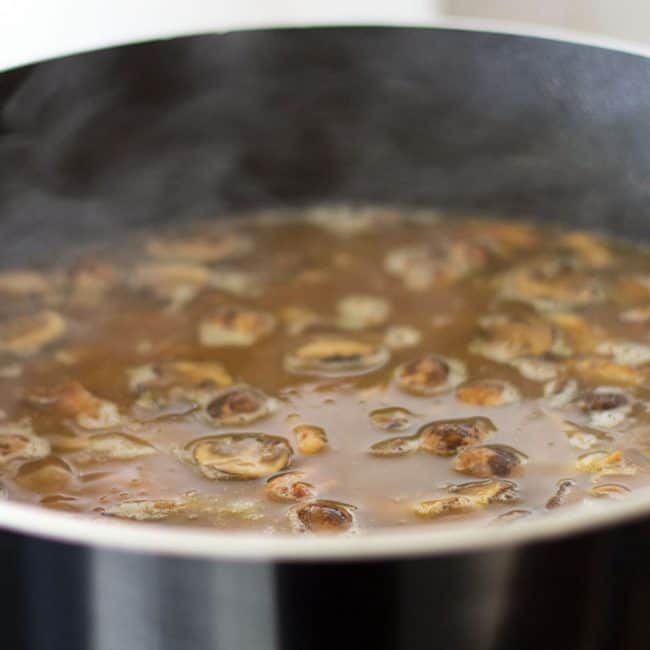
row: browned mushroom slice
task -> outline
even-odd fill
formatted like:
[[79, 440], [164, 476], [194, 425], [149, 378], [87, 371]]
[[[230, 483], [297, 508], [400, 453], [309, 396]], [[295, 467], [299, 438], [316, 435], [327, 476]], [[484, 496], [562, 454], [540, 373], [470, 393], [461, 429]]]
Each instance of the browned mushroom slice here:
[[512, 502], [519, 498], [519, 489], [516, 483], [506, 480], [497, 480], [487, 479], [485, 480], [475, 481], [449, 486], [449, 491], [455, 494], [465, 496], [474, 499], [479, 505], [486, 505], [494, 503]]
[[644, 373], [642, 369], [620, 364], [605, 358], [593, 356], [568, 360], [566, 364], [568, 371], [584, 382], [590, 384], [611, 384], [623, 386], [631, 386], [643, 384], [647, 379], [646, 373]]
[[296, 426], [293, 430], [296, 436], [298, 449], [300, 453], [309, 455], [319, 453], [328, 446], [328, 439], [326, 431], [321, 427], [313, 425], [303, 425]]
[[425, 518], [435, 518], [446, 515], [455, 514], [465, 514], [480, 509], [482, 506], [477, 500], [469, 496], [457, 495], [447, 495], [440, 498], [424, 501], [417, 504], [414, 508], [415, 515]]
[[134, 289], [141, 290], [151, 293], [156, 298], [178, 304], [182, 304], [191, 300], [203, 289], [208, 285], [210, 278], [210, 270], [202, 265], [179, 263], [150, 263], [136, 267], [130, 279], [129, 283]]
[[390, 407], [373, 410], [370, 414], [370, 419], [373, 425], [380, 429], [392, 432], [402, 431], [407, 429], [410, 425], [413, 414], [406, 409], [398, 407]]
[[525, 455], [510, 447], [503, 445], [482, 445], [463, 449], [453, 461], [453, 469], [459, 472], [483, 478], [495, 476], [503, 477], [511, 475], [527, 461]]
[[501, 406], [511, 404], [520, 401], [521, 395], [518, 389], [513, 385], [504, 381], [492, 379], [485, 379], [470, 382], [458, 388], [456, 394], [459, 399], [464, 402], [472, 405], [481, 406]]
[[580, 403], [582, 410], [589, 414], [591, 426], [602, 428], [612, 428], [621, 424], [625, 419], [631, 410], [631, 405], [627, 396], [620, 388], [614, 387], [601, 386], [585, 394]]
[[552, 497], [550, 497], [546, 503], [546, 509], [554, 509], [561, 506], [566, 505], [571, 501], [576, 501], [575, 489], [577, 484], [575, 480], [571, 479], [560, 479], [556, 485], [556, 490]]
[[7, 296], [21, 297], [30, 296], [42, 296], [51, 293], [53, 289], [51, 281], [42, 273], [35, 271], [23, 269], [19, 270], [4, 271], [0, 273], [0, 294]]
[[399, 350], [413, 347], [419, 344], [422, 338], [420, 331], [411, 326], [401, 325], [396, 325], [388, 328], [385, 333], [384, 338], [384, 343], [386, 347], [392, 350]]
[[0, 427], [0, 467], [14, 460], [38, 460], [47, 456], [50, 452], [50, 445], [49, 441], [34, 434], [29, 418], [25, 418], [16, 422], [2, 424]]
[[201, 320], [198, 331], [199, 342], [203, 345], [209, 347], [231, 346], [240, 347], [251, 346], [261, 339], [271, 334], [275, 328], [275, 319], [270, 313], [233, 306], [222, 306], [210, 316]]
[[158, 363], [142, 365], [129, 370], [129, 386], [132, 391], [139, 392], [145, 389], [155, 389], [180, 386], [191, 388], [223, 388], [232, 384], [232, 378], [223, 365], [217, 362], [205, 361], [165, 361]]
[[305, 472], [287, 472], [268, 479], [265, 488], [265, 492], [268, 497], [274, 501], [289, 502], [294, 502], [314, 498], [316, 494], [316, 490], [313, 485], [303, 480], [305, 476]]
[[100, 463], [117, 460], [131, 460], [158, 453], [156, 448], [145, 441], [134, 436], [118, 433], [109, 433], [90, 437], [82, 451], [75, 459], [77, 463]]
[[406, 455], [415, 451], [419, 448], [420, 442], [418, 434], [413, 436], [397, 437], [383, 440], [372, 445], [368, 452], [372, 455], [382, 457], [394, 457]]
[[73, 418], [80, 427], [87, 429], [98, 429], [116, 426], [122, 421], [117, 406], [109, 401], [98, 398], [87, 390], [79, 382], [73, 381], [39, 393], [33, 392], [28, 398], [33, 402], [47, 405], [53, 403], [60, 412], [65, 416]]
[[206, 478], [214, 480], [248, 480], [266, 477], [284, 470], [291, 463], [293, 452], [287, 440], [281, 437], [257, 433], [249, 433], [231, 434], [202, 438], [188, 444], [184, 449], [190, 460]]
[[332, 534], [340, 534], [354, 531], [356, 527], [355, 517], [353, 513], [356, 508], [350, 505], [328, 500], [317, 500], [295, 505], [287, 512], [290, 525], [293, 531], [299, 533]]
[[479, 337], [471, 342], [469, 350], [473, 353], [497, 362], [506, 363], [522, 357], [537, 357], [552, 351], [556, 341], [553, 327], [536, 315], [529, 313], [509, 316], [504, 314], [493, 315], [480, 319]]
[[629, 495], [630, 489], [624, 485], [612, 483], [603, 483], [593, 486], [589, 491], [589, 495], [598, 498], [611, 498], [616, 499], [625, 497]]
[[389, 355], [386, 349], [380, 346], [354, 340], [335, 338], [318, 338], [300, 347], [285, 358], [285, 367], [289, 372], [303, 375], [342, 376], [360, 374], [376, 370], [385, 364], [389, 359]]
[[502, 298], [526, 302], [540, 309], [555, 309], [559, 307], [578, 307], [603, 301], [605, 295], [600, 280], [587, 270], [575, 268], [563, 260], [555, 259], [544, 259], [508, 272], [501, 277], [500, 294]]
[[240, 256], [252, 250], [253, 244], [249, 238], [239, 233], [225, 233], [220, 237], [189, 236], [151, 240], [147, 245], [147, 252], [154, 257], [166, 260], [178, 260], [203, 263], [213, 263]]
[[483, 442], [496, 427], [488, 418], [479, 417], [462, 419], [432, 421], [420, 428], [417, 434], [419, 438], [419, 448], [429, 453], [442, 456], [449, 456], [455, 454], [459, 448]]
[[402, 364], [396, 369], [395, 374], [397, 385], [404, 391], [421, 396], [427, 396], [453, 389], [466, 380], [466, 367], [461, 361], [437, 355], [429, 354], [418, 359]]
[[41, 493], [49, 493], [61, 490], [68, 486], [73, 477], [72, 471], [70, 467], [63, 459], [53, 456], [23, 464], [18, 470], [15, 478], [16, 482], [26, 489]]
[[26, 316], [22, 316], [0, 324], [0, 352], [11, 353], [20, 356], [29, 356], [38, 352], [48, 345], [60, 339], [66, 331], [65, 321], [61, 315], [53, 311], [47, 310]]
[[375, 327], [384, 324], [387, 320], [391, 310], [389, 302], [385, 298], [360, 294], [353, 294], [343, 298], [339, 301], [337, 306], [338, 314], [337, 324], [340, 328], [350, 330], [360, 330]]
[[277, 401], [255, 388], [241, 385], [228, 388], [212, 396], [204, 408], [204, 416], [211, 424], [219, 426], [247, 424], [267, 416], [274, 412], [277, 408]]

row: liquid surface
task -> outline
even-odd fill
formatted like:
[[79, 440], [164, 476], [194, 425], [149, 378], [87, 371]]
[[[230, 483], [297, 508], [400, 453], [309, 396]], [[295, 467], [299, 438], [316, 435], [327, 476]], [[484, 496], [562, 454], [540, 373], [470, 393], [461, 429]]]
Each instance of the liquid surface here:
[[581, 232], [553, 231], [528, 223], [483, 219], [439, 218], [432, 214], [380, 209], [357, 210], [318, 208], [301, 215], [264, 215], [204, 222], [182, 231], [144, 234], [102, 253], [78, 253], [75, 260], [57, 269], [13, 269], [0, 272], [0, 483], [4, 497], [93, 516], [284, 533], [350, 533], [380, 527], [504, 524], [606, 499], [619, 499], [650, 483], [650, 252]]

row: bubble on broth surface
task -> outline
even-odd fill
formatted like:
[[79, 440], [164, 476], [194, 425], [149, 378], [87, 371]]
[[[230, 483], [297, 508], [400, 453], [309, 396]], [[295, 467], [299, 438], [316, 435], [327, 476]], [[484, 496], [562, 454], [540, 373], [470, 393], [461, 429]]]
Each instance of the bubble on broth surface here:
[[361, 374], [374, 371], [383, 366], [389, 360], [389, 352], [381, 346], [355, 340], [329, 337], [315, 339], [301, 346], [286, 356], [285, 361], [285, 367], [287, 371], [299, 375], [341, 376]]
[[341, 534], [355, 532], [356, 524], [354, 513], [355, 507], [348, 504], [326, 500], [317, 500], [295, 505], [288, 511], [288, 518], [292, 530], [297, 533], [330, 534]]
[[447, 391], [453, 389], [466, 379], [467, 373], [465, 365], [459, 360], [432, 354], [427, 355], [401, 365], [395, 370], [395, 379], [398, 387], [406, 392], [421, 396], [428, 396]]
[[180, 453], [181, 459], [196, 466], [202, 475], [211, 480], [248, 480], [266, 477], [284, 470], [292, 461], [293, 451], [287, 440], [281, 437], [258, 433], [231, 433], [218, 436], [200, 438], [188, 444]]

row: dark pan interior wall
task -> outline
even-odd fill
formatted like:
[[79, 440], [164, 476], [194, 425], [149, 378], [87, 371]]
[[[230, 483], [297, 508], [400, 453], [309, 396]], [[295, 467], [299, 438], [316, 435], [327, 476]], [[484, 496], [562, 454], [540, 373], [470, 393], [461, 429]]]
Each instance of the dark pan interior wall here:
[[389, 28], [320, 29], [206, 35], [118, 48], [51, 61], [0, 75], [0, 240], [5, 263], [54, 249], [64, 242], [110, 237], [126, 226], [201, 217], [254, 207], [324, 201], [394, 202], [541, 217], [607, 228], [629, 236], [648, 235], [650, 198], [650, 64], [642, 57], [593, 48], [524, 37], [467, 32]]

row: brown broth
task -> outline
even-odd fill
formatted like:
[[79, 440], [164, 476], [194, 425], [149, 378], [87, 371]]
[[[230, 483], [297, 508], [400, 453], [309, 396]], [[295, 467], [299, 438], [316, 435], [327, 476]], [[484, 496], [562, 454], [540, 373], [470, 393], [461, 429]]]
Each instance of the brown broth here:
[[[266, 532], [310, 529], [350, 530], [409, 525], [492, 522], [511, 510], [528, 510], [534, 516], [600, 498], [620, 497], [650, 483], [650, 250], [582, 233], [570, 233], [521, 222], [436, 217], [432, 214], [384, 209], [318, 209], [301, 214], [265, 215], [196, 224], [181, 231], [140, 235], [101, 256], [25, 277], [0, 272], [0, 410], [0, 461], [4, 436], [15, 435], [20, 421], [35, 441], [28, 451], [0, 462], [0, 480], [10, 498], [81, 513]], [[248, 384], [272, 398], [269, 413], [252, 422], [219, 424], [211, 420], [205, 405], [228, 388], [176, 378], [163, 388], [129, 387], [129, 369], [144, 365], [186, 361], [220, 363], [235, 384]], [[426, 423], [487, 417], [494, 428], [480, 444], [505, 445], [523, 454], [524, 463], [505, 476], [471, 476], [454, 471], [465, 443], [443, 456], [427, 453], [415, 435]], [[265, 455], [252, 480], [224, 480], [223, 465], [210, 466], [205, 474], [186, 446], [197, 439], [247, 431], [285, 438], [294, 450], [290, 466]], [[47, 309], [65, 322], [65, 331], [27, 348], [5, 324]], [[205, 345], [208, 338], [225, 334], [200, 323], [228, 307], [255, 311], [257, 321], [246, 320], [235, 336], [260, 337], [240, 345]], [[428, 354], [443, 356], [443, 369], [431, 388], [407, 392], [398, 378], [401, 367]], [[296, 502], [272, 500], [266, 491], [267, 479], [281, 471], [299, 471], [314, 491]], [[370, 346], [374, 359], [339, 350], [307, 367], [298, 350], [311, 343], [332, 338]], [[295, 512], [298, 504], [317, 500], [340, 503], [345, 516], [318, 525]], [[479, 480], [513, 482], [508, 499], [467, 493], [452, 487]], [[302, 424], [323, 428], [328, 444], [315, 454], [302, 453], [294, 427]], [[385, 458], [368, 452], [374, 444], [393, 437], [407, 437], [411, 452]], [[107, 432], [135, 437], [136, 457], [116, 460]], [[370, 414], [396, 406], [408, 411], [394, 430], [378, 427]], [[299, 320], [284, 321], [286, 308], [308, 309], [314, 322], [298, 333]], [[464, 495], [446, 508], [428, 507], [424, 517], [418, 503]], [[190, 279], [171, 292], [163, 286], [166, 270]], [[238, 314], [234, 312], [222, 317], [229, 337]], [[575, 481], [553, 499], [559, 480]], [[579, 460], [584, 454], [603, 451], [591, 464]], [[24, 332], [35, 326], [28, 320], [13, 328]], [[91, 447], [100, 439], [109, 441], [100, 450]], [[151, 264], [188, 266], [141, 268]], [[471, 387], [478, 380], [488, 380], [487, 386]], [[145, 401], [152, 390], [159, 402]], [[170, 246], [191, 240], [192, 246]]]

